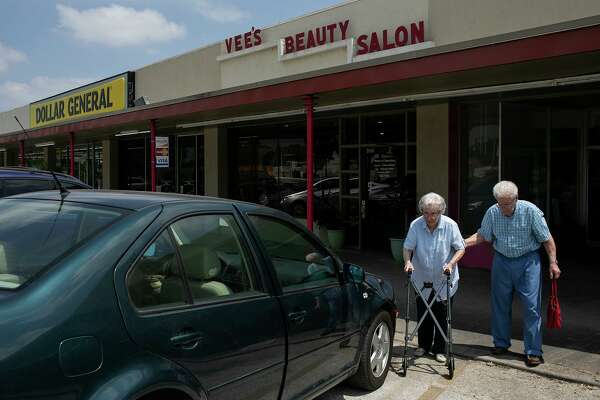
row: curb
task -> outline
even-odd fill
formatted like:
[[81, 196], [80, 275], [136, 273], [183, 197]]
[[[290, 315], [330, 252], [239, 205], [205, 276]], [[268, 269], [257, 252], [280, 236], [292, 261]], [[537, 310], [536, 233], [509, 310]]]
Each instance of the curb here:
[[[569, 368], [554, 364], [545, 363], [537, 367], [527, 367], [522, 361], [511, 361], [499, 359], [491, 356], [479, 355], [481, 356], [466, 354], [462, 352], [454, 354], [460, 356], [478, 361], [489, 362], [506, 367], [508, 367], [536, 374], [547, 378], [560, 380], [568, 382], [592, 386], [600, 388], [600, 377], [597, 378], [585, 376], [581, 374], [590, 375], [590, 373], [583, 371], [577, 371]], [[543, 368], [545, 365], [552, 366], [551, 368], [556, 368], [567, 369], [577, 374], [577, 377], [570, 374], [556, 372]]]

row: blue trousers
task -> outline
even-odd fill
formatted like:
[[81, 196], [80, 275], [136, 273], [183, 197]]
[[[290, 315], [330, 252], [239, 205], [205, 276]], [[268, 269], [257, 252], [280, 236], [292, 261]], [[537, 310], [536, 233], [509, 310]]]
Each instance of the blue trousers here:
[[511, 344], [512, 310], [513, 293], [517, 293], [521, 299], [523, 314], [523, 333], [525, 349], [525, 353], [529, 355], [542, 355], [542, 343], [541, 292], [540, 288], [541, 276], [541, 268], [539, 252], [535, 251], [519, 257], [513, 258], [506, 257], [495, 251], [492, 268], [491, 281], [492, 333], [494, 345], [498, 347], [508, 348]]

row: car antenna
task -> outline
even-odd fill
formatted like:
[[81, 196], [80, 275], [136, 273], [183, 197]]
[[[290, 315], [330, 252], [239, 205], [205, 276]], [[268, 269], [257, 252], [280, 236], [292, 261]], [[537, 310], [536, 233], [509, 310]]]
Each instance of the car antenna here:
[[63, 187], [60, 181], [56, 176], [54, 172], [55, 171], [50, 171], [50, 172], [54, 179], [56, 184], [59, 189], [60, 193], [62, 199], [66, 198], [70, 193], [67, 189]]
[[[61, 200], [64, 200], [68, 194], [71, 194], [68, 190], [64, 188], [58, 179], [53, 171], [50, 171], [57, 186], [60, 192], [61, 198]], [[21, 128], [25, 136], [27, 136], [27, 132], [16, 115], [14, 115], [14, 119], [16, 120], [18, 124]], [[62, 208], [62, 204], [61, 202], [61, 206]]]

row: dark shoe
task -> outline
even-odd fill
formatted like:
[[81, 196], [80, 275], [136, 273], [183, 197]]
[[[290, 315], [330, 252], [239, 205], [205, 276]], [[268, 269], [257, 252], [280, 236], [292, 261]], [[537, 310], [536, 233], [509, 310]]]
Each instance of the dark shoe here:
[[491, 351], [492, 354], [495, 355], [502, 355], [507, 353], [508, 352], [508, 348], [502, 347], [494, 347]]
[[541, 364], [544, 363], [544, 360], [542, 356], [532, 355], [527, 355], [526, 358], [525, 362], [528, 367], [536, 367]]

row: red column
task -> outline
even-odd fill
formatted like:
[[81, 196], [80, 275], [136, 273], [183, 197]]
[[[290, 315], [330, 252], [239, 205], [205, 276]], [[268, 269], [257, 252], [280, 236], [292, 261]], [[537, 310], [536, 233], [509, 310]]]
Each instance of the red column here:
[[156, 146], [156, 120], [152, 119], [154, 120], [150, 120], [150, 156], [151, 160], [150, 164], [151, 168], [151, 191], [154, 192], [156, 191], [156, 158], [155, 154]]
[[74, 150], [75, 140], [75, 136], [74, 132], [70, 132], [69, 135], [69, 173], [71, 176], [75, 176], [74, 165], [74, 158], [75, 154]]
[[25, 167], [25, 144], [24, 140], [20, 140], [19, 142], [20, 164], [21, 167]]
[[307, 171], [307, 197], [306, 201], [307, 221], [307, 227], [311, 232], [313, 229], [313, 96], [307, 96], [303, 99], [305, 100], [305, 105], [307, 121], [307, 134], [306, 147], [307, 161], [306, 165]]

